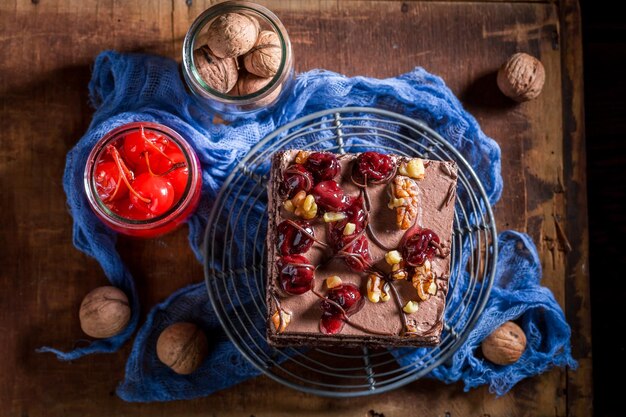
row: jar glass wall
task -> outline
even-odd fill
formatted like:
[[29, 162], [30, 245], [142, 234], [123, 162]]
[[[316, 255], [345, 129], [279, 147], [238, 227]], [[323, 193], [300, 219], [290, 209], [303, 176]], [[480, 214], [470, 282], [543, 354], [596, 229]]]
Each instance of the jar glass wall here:
[[84, 175], [84, 185], [87, 198], [92, 210], [103, 223], [115, 231], [128, 235], [148, 238], [165, 234], [180, 226], [196, 209], [200, 199], [202, 179], [200, 163], [193, 149], [181, 135], [164, 125], [147, 122], [134, 122], [119, 127], [109, 132], [96, 143], [87, 160]]
[[[257, 4], [243, 1], [228, 1], [213, 6], [202, 13], [192, 24], [185, 37], [183, 47], [183, 75], [188, 87], [201, 104], [226, 116], [253, 113], [272, 107], [290, 92], [293, 86], [294, 74], [291, 42], [285, 28], [278, 18], [268, 9]], [[275, 33], [277, 38], [276, 53], [280, 47], [280, 60], [275, 75], [262, 80], [247, 71], [243, 55], [235, 58], [237, 69], [235, 73], [239, 79], [234, 88], [230, 89], [223, 84], [229, 80], [231, 61], [226, 62], [227, 66], [220, 62], [210, 74], [219, 78], [219, 87], [207, 80], [197, 53], [202, 47], [206, 48], [210, 27], [215, 20], [229, 13], [245, 16], [258, 22], [258, 32], [270, 31]], [[241, 88], [242, 78], [250, 76], [256, 84], [261, 86], [257, 89]], [[221, 61], [206, 49], [207, 59]], [[250, 83], [243, 87], [249, 87]]]

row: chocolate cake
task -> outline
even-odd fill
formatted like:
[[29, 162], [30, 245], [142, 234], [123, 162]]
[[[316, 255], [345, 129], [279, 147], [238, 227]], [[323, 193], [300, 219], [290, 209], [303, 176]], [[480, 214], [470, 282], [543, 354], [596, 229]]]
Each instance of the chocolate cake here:
[[454, 162], [432, 161], [371, 152], [337, 155], [331, 153], [292, 150], [276, 153], [273, 157], [268, 191], [267, 276], [267, 337], [270, 344], [276, 346], [323, 346], [336, 345], [431, 346], [439, 344], [449, 276], [451, 235], [456, 194], [457, 167]]

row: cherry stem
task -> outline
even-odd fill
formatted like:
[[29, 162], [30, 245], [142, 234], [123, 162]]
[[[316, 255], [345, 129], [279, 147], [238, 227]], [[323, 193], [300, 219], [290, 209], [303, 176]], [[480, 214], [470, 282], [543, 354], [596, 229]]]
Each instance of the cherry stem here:
[[353, 322], [349, 319], [347, 314], [343, 307], [336, 302], [326, 297], [319, 293], [312, 287], [311, 292], [321, 299], [325, 300], [333, 305], [340, 310], [342, 315], [341, 319], [346, 323], [351, 326], [366, 333], [368, 333], [385, 336], [390, 336], [390, 333], [376, 331], [365, 327]]
[[[113, 193], [105, 199], [102, 201], [107, 202], [113, 201], [119, 190], [122, 179], [122, 176], [125, 174], [118, 168], [118, 173], [119, 175], [117, 179], [116, 187]], [[111, 153], [110, 149], [108, 147], [107, 150]]]
[[[120, 172], [124, 172], [125, 166], [117, 149], [110, 144], [108, 149], [112, 156]], [[129, 191], [133, 193], [139, 200], [147, 204], [150, 204], [151, 200], [141, 196], [135, 191], [126, 177], [126, 175], [122, 175], [121, 177], [126, 184], [129, 189]]]
[[[120, 172], [123, 172], [126, 176], [132, 180], [134, 177], [133, 173], [131, 172], [123, 161], [121, 161], [121, 168]], [[115, 158], [115, 154], [121, 159], [119, 152], [113, 145], [107, 145], [107, 150], [112, 157]], [[119, 166], [118, 164], [118, 168], [119, 170]]]
[[143, 155], [145, 156], [147, 168], [148, 168], [148, 172], [149, 172], [151, 176], [155, 176], [155, 175], [151, 169], [149, 161], [149, 157], [148, 152], [144, 152]]
[[110, 196], [103, 200], [105, 203], [108, 202], [113, 201], [120, 187], [121, 182], [122, 180], [121, 178], [123, 174], [122, 173], [122, 172], [118, 170], [119, 174], [114, 192]]
[[143, 125], [141, 127], [141, 131], [142, 139], [143, 137], [145, 143], [150, 146], [157, 152], [167, 159], [169, 162], [174, 163], [174, 161], [166, 154], [159, 149], [155, 144], [148, 140], [146, 136], [145, 135], [145, 131]]
[[158, 175], [162, 176], [166, 175], [177, 169], [186, 167], [187, 166], [186, 162], [176, 162], [178, 163], [174, 163], [168, 170], [161, 174]]

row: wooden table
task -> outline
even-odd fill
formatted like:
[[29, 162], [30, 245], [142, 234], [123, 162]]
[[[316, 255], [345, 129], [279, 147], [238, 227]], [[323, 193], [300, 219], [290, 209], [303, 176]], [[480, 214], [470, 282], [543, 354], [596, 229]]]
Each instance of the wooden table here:
[[[367, 416], [370, 409], [388, 416], [452, 416], [591, 415], [591, 363], [584, 138], [583, 119], [580, 17], [576, 1], [441, 1], [433, 2], [359, 1], [263, 1], [281, 17], [293, 40], [297, 71], [320, 67], [351, 75], [389, 77], [421, 66], [441, 76], [480, 122], [485, 132], [497, 140], [502, 149], [505, 191], [496, 208], [499, 229], [516, 229], [530, 233], [539, 247], [544, 271], [544, 284], [551, 288], [566, 312], [573, 331], [573, 351], [581, 366], [576, 372], [557, 369], [519, 383], [508, 395], [497, 400], [485, 387], [464, 394], [461, 384], [448, 386], [434, 381], [419, 381], [387, 394], [346, 400], [331, 400], [298, 393], [262, 377], [200, 400], [162, 404], [127, 404], [113, 394], [122, 377], [131, 342], [116, 354], [91, 356], [70, 363], [58, 362], [53, 356], [34, 353], [43, 344], [69, 349], [82, 336], [76, 312], [84, 294], [107, 281], [96, 262], [73, 249], [72, 231], [61, 183], [65, 155], [85, 131], [93, 111], [88, 105], [87, 86], [94, 57], [102, 50], [139, 51], [179, 58], [183, 36], [193, 19], [212, 2], [195, 0], [130, 1], [98, 0], [8, 0], [0, 4], [0, 117], [3, 129], [0, 138], [1, 223], [0, 232], [0, 367], [0, 416], [70, 416], [314, 416], [335, 413], [347, 416]], [[192, 257], [184, 229], [162, 239], [147, 241], [120, 239], [119, 248], [135, 276], [145, 310], [176, 289], [203, 279], [201, 267]], [[545, 91], [536, 101], [515, 106], [497, 91], [494, 73], [507, 56], [517, 51], [526, 51], [542, 59], [547, 73]]]

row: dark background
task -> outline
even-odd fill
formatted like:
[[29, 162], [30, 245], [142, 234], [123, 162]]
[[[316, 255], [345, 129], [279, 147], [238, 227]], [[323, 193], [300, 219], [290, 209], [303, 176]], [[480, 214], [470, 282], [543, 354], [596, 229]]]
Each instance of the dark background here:
[[585, 94], [590, 246], [590, 264], [594, 387], [594, 407], [596, 416], [626, 416], [626, 408], [623, 404], [623, 383], [612, 383], [621, 380], [626, 374], [626, 347], [624, 343], [626, 328], [626, 93], [626, 17], [610, 5], [618, 4], [593, 0], [581, 0], [584, 51]]

